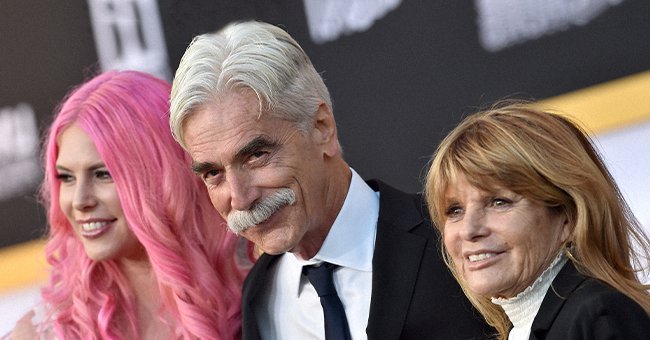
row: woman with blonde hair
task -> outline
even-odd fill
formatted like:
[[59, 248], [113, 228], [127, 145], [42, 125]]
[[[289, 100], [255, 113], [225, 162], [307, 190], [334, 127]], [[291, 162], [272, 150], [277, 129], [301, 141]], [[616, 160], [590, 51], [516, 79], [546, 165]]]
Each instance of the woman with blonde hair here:
[[245, 272], [235, 259], [236, 236], [226, 231], [225, 223], [212, 207], [204, 186], [190, 169], [190, 158], [172, 138], [168, 124], [168, 106], [170, 86], [167, 82], [137, 71], [113, 71], [100, 74], [72, 91], [62, 104], [51, 125], [45, 140], [44, 155], [45, 178], [42, 187], [42, 198], [47, 209], [49, 232], [45, 253], [51, 268], [48, 284], [42, 289], [43, 304], [22, 319], [14, 330], [12, 338], [21, 339], [233, 339], [240, 337], [240, 292]]
[[567, 117], [537, 109], [526, 103], [505, 103], [467, 117], [439, 145], [427, 176], [425, 191], [431, 214], [443, 236], [444, 252], [449, 266], [468, 297], [490, 324], [496, 328], [500, 339], [650, 339], [650, 294], [635, 274], [648, 267], [650, 242], [624, 200], [617, 186], [587, 134]]

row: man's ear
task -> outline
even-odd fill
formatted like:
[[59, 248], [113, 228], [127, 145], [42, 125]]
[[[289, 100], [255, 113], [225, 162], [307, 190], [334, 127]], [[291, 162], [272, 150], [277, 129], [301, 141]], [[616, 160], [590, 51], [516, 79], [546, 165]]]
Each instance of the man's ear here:
[[313, 139], [316, 144], [322, 146], [324, 154], [330, 157], [340, 154], [340, 148], [338, 140], [336, 125], [332, 112], [328, 105], [322, 102], [321, 102], [314, 115], [313, 122]]

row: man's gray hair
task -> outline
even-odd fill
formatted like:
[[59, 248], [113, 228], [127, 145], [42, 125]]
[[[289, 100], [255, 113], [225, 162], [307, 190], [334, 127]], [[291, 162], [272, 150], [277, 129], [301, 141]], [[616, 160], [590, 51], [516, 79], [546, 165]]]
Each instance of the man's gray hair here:
[[248, 88], [257, 94], [260, 114], [267, 112], [281, 118], [296, 122], [299, 129], [303, 131], [309, 131], [311, 119], [322, 101], [332, 108], [329, 92], [322, 79], [301, 47], [289, 34], [280, 28], [267, 23], [248, 21], [232, 23], [217, 32], [200, 35], [194, 38], [183, 56], [176, 72], [172, 87], [170, 103], [170, 126], [175, 139], [186, 149], [182, 130], [184, 122], [190, 114], [205, 105], [219, 100], [231, 92]]

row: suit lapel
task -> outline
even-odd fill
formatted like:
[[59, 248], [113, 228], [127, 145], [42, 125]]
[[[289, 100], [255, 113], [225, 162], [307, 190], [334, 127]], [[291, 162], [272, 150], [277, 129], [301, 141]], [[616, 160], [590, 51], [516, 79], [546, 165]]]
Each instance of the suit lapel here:
[[280, 256], [274, 256], [266, 254], [262, 254], [257, 261], [247, 276], [244, 285], [242, 293], [242, 313], [243, 317], [242, 324], [242, 338], [246, 340], [255, 340], [260, 339], [259, 330], [258, 332], [254, 306], [255, 306], [255, 300], [261, 288], [266, 284], [269, 271], [270, 268]]
[[368, 182], [374, 188], [379, 188], [380, 194], [380, 210], [373, 262], [372, 294], [367, 331], [369, 338], [395, 339], [399, 337], [405, 322], [426, 244], [426, 239], [410, 233], [409, 230], [423, 222], [421, 215], [411, 197], [397, 191], [378, 182]]
[[546, 294], [538, 312], [531, 327], [531, 331], [530, 340], [540, 340], [546, 338], [546, 334], [552, 325], [568, 297], [586, 278], [586, 277], [579, 273], [571, 261], [568, 261], [554, 280], [549, 290]]

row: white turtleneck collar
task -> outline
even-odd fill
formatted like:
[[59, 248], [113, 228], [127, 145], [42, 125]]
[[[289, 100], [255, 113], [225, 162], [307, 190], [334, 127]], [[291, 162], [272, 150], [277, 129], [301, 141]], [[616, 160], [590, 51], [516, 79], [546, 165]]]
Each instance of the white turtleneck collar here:
[[561, 251], [551, 264], [537, 279], [534, 283], [516, 296], [508, 299], [502, 298], [492, 298], [492, 303], [501, 306], [512, 323], [514, 327], [509, 332], [508, 340], [512, 340], [529, 339], [532, 324], [535, 317], [552, 282], [567, 261]]

